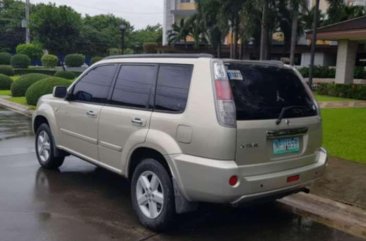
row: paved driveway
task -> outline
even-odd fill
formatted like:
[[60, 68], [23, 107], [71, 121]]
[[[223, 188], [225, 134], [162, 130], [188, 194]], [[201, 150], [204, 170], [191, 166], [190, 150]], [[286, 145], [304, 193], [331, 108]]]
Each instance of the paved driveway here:
[[236, 209], [220, 206], [203, 205], [199, 211], [178, 217], [173, 229], [165, 234], [155, 234], [141, 227], [138, 223], [131, 208], [130, 200], [129, 183], [121, 177], [73, 157], [68, 157], [59, 171], [49, 171], [39, 168], [33, 148], [33, 137], [31, 136], [29, 120], [13, 112], [0, 110], [0, 241], [55, 240], [195, 240], [289, 240], [293, 241], [318, 240], [326, 241], [335, 240], [360, 240], [341, 232], [292, 214], [280, 209], [276, 204]]

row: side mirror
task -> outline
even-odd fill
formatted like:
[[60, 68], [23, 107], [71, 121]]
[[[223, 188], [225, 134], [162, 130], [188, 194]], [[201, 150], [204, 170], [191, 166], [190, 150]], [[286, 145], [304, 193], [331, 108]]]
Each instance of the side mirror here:
[[53, 90], [53, 96], [57, 98], [65, 98], [67, 94], [67, 87], [63, 86], [55, 86]]

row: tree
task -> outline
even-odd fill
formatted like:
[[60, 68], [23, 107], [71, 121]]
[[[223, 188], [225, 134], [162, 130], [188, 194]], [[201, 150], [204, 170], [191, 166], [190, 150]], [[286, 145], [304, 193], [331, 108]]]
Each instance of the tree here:
[[129, 47], [131, 42], [130, 39], [130, 35], [133, 29], [129, 22], [121, 18], [119, 18], [113, 15], [109, 14], [110, 15], [100, 15], [92, 16], [86, 15], [86, 17], [82, 19], [82, 25], [80, 31], [80, 37], [78, 41], [77, 40], [78, 51], [90, 56], [100, 55], [102, 56], [107, 54], [109, 48], [119, 48], [121, 43], [121, 38], [120, 25], [123, 24], [127, 26], [125, 34], [126, 47]]
[[131, 42], [132, 46], [130, 48], [134, 49], [136, 53], [142, 51], [143, 44], [146, 43], [156, 43], [161, 46], [162, 40], [162, 28], [160, 24], [159, 24], [151, 26], [149, 24], [146, 28], [138, 30], [133, 31], [131, 34]]
[[0, 8], [0, 50], [6, 50], [4, 51], [14, 52], [17, 45], [24, 42], [25, 35], [25, 31], [21, 27], [21, 21], [24, 17], [24, 2], [12, 0], [2, 0], [2, 5]]
[[187, 40], [186, 39], [189, 34], [189, 31], [187, 26], [185, 23], [185, 19], [183, 18], [178, 22], [177, 22], [172, 25], [172, 29], [168, 32], [168, 40], [169, 44], [176, 43], [183, 41], [185, 44], [185, 45], [187, 44]]
[[205, 36], [206, 33], [203, 20], [203, 16], [202, 15], [198, 13], [198, 14], [191, 16], [186, 22], [186, 28], [188, 32], [188, 35], [192, 37], [194, 41], [194, 48], [197, 49], [199, 48], [200, 43], [207, 42]]
[[229, 31], [229, 25], [227, 17], [224, 14], [221, 7], [221, 0], [200, 0], [198, 3], [198, 10], [200, 15], [201, 15], [205, 31], [205, 35], [211, 45], [216, 49], [217, 53], [217, 57], [221, 57], [221, 46], [226, 36]]
[[66, 6], [60, 6], [58, 7], [54, 4], [40, 4], [35, 7], [33, 12], [31, 15], [31, 25], [30, 25], [32, 33], [35, 39], [42, 43], [43, 47], [54, 53], [61, 54], [61, 53], [66, 54], [76, 51], [77, 41], [80, 35], [81, 21], [81, 16], [71, 8]]
[[343, 0], [327, 0], [328, 4], [329, 2], [329, 7], [327, 11], [327, 17], [325, 21], [324, 20], [324, 25], [332, 24], [335, 23], [358, 17], [364, 16], [366, 13], [366, 8], [362, 6], [358, 6], [346, 5]]

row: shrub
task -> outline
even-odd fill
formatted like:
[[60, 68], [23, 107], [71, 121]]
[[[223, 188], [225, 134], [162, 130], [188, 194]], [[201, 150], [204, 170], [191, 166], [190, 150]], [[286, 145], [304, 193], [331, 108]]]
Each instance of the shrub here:
[[325, 95], [355, 99], [357, 99], [366, 100], [366, 85], [348, 84], [341, 84], [327, 83], [323, 83], [318, 85], [318, 89], [317, 90], [318, 94]]
[[19, 44], [16, 48], [16, 53], [19, 54], [23, 54], [28, 56], [32, 61], [40, 59], [43, 53], [43, 51], [41, 47], [37, 45], [31, 43], [29, 44]]
[[65, 62], [66, 66], [71, 67], [79, 67], [83, 65], [85, 61], [85, 56], [81, 54], [70, 54], [65, 56]]
[[70, 71], [57, 71], [54, 75], [54, 76], [66, 79], [73, 79], [77, 77], [75, 73]]
[[123, 54], [134, 54], [134, 50], [130, 48], [126, 48], [125, 50], [124, 48]]
[[22, 54], [17, 54], [11, 57], [11, 65], [15, 68], [28, 68], [28, 67], [31, 63], [31, 59], [26, 55]]
[[[314, 66], [313, 71], [313, 77], [316, 78], [335, 78], [335, 69], [331, 68], [327, 66]], [[305, 78], [309, 77], [309, 68], [307, 67], [301, 67], [303, 68], [299, 68], [299, 71], [302, 75]]]
[[103, 59], [103, 57], [97, 56], [93, 57], [91, 60], [91, 64], [93, 64]]
[[108, 55], [118, 55], [122, 54], [122, 53], [121, 49], [117, 48], [109, 48], [107, 52], [108, 52]]
[[11, 86], [12, 82], [11, 78], [9, 76], [2, 74], [0, 74], [0, 90], [9, 90]]
[[143, 44], [143, 49], [145, 53], [156, 53], [157, 51], [157, 45], [158, 47], [157, 43], [151, 42], [147, 42]]
[[41, 74], [27, 74], [22, 76], [13, 83], [11, 87], [11, 93], [13, 97], [15, 97], [24, 96], [27, 90], [30, 86], [36, 82], [46, 78], [50, 76], [42, 74]]
[[354, 73], [354, 78], [359, 79], [365, 79], [366, 76], [364, 67], [362, 66], [357, 66], [356, 68], [355, 66]]
[[0, 65], [8, 65], [10, 64], [11, 54], [10, 54], [6, 52], [1, 52], [0, 55]]
[[57, 66], [58, 61], [58, 57], [54, 55], [48, 54], [42, 56], [41, 61], [43, 66], [49, 68], [53, 68]]
[[54, 87], [57, 86], [69, 86], [72, 82], [73, 81], [57, 77], [48, 77], [50, 78], [43, 79], [37, 82], [30, 86], [26, 92], [25, 96], [26, 98], [27, 104], [32, 105], [36, 105], [40, 97], [46, 94], [48, 94], [52, 93]]
[[0, 74], [4, 74], [10, 76], [14, 75], [14, 68], [13, 70], [12, 66], [8, 65], [0, 65]]

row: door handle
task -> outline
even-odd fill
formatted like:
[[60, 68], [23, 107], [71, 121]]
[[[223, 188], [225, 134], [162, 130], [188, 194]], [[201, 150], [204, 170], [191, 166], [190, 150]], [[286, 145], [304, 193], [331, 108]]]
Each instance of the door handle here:
[[94, 111], [90, 110], [86, 112], [86, 115], [89, 117], [93, 118], [97, 117], [97, 113]]
[[136, 117], [132, 119], [131, 118], [131, 123], [134, 125], [140, 126], [144, 126], [144, 122], [143, 119]]

